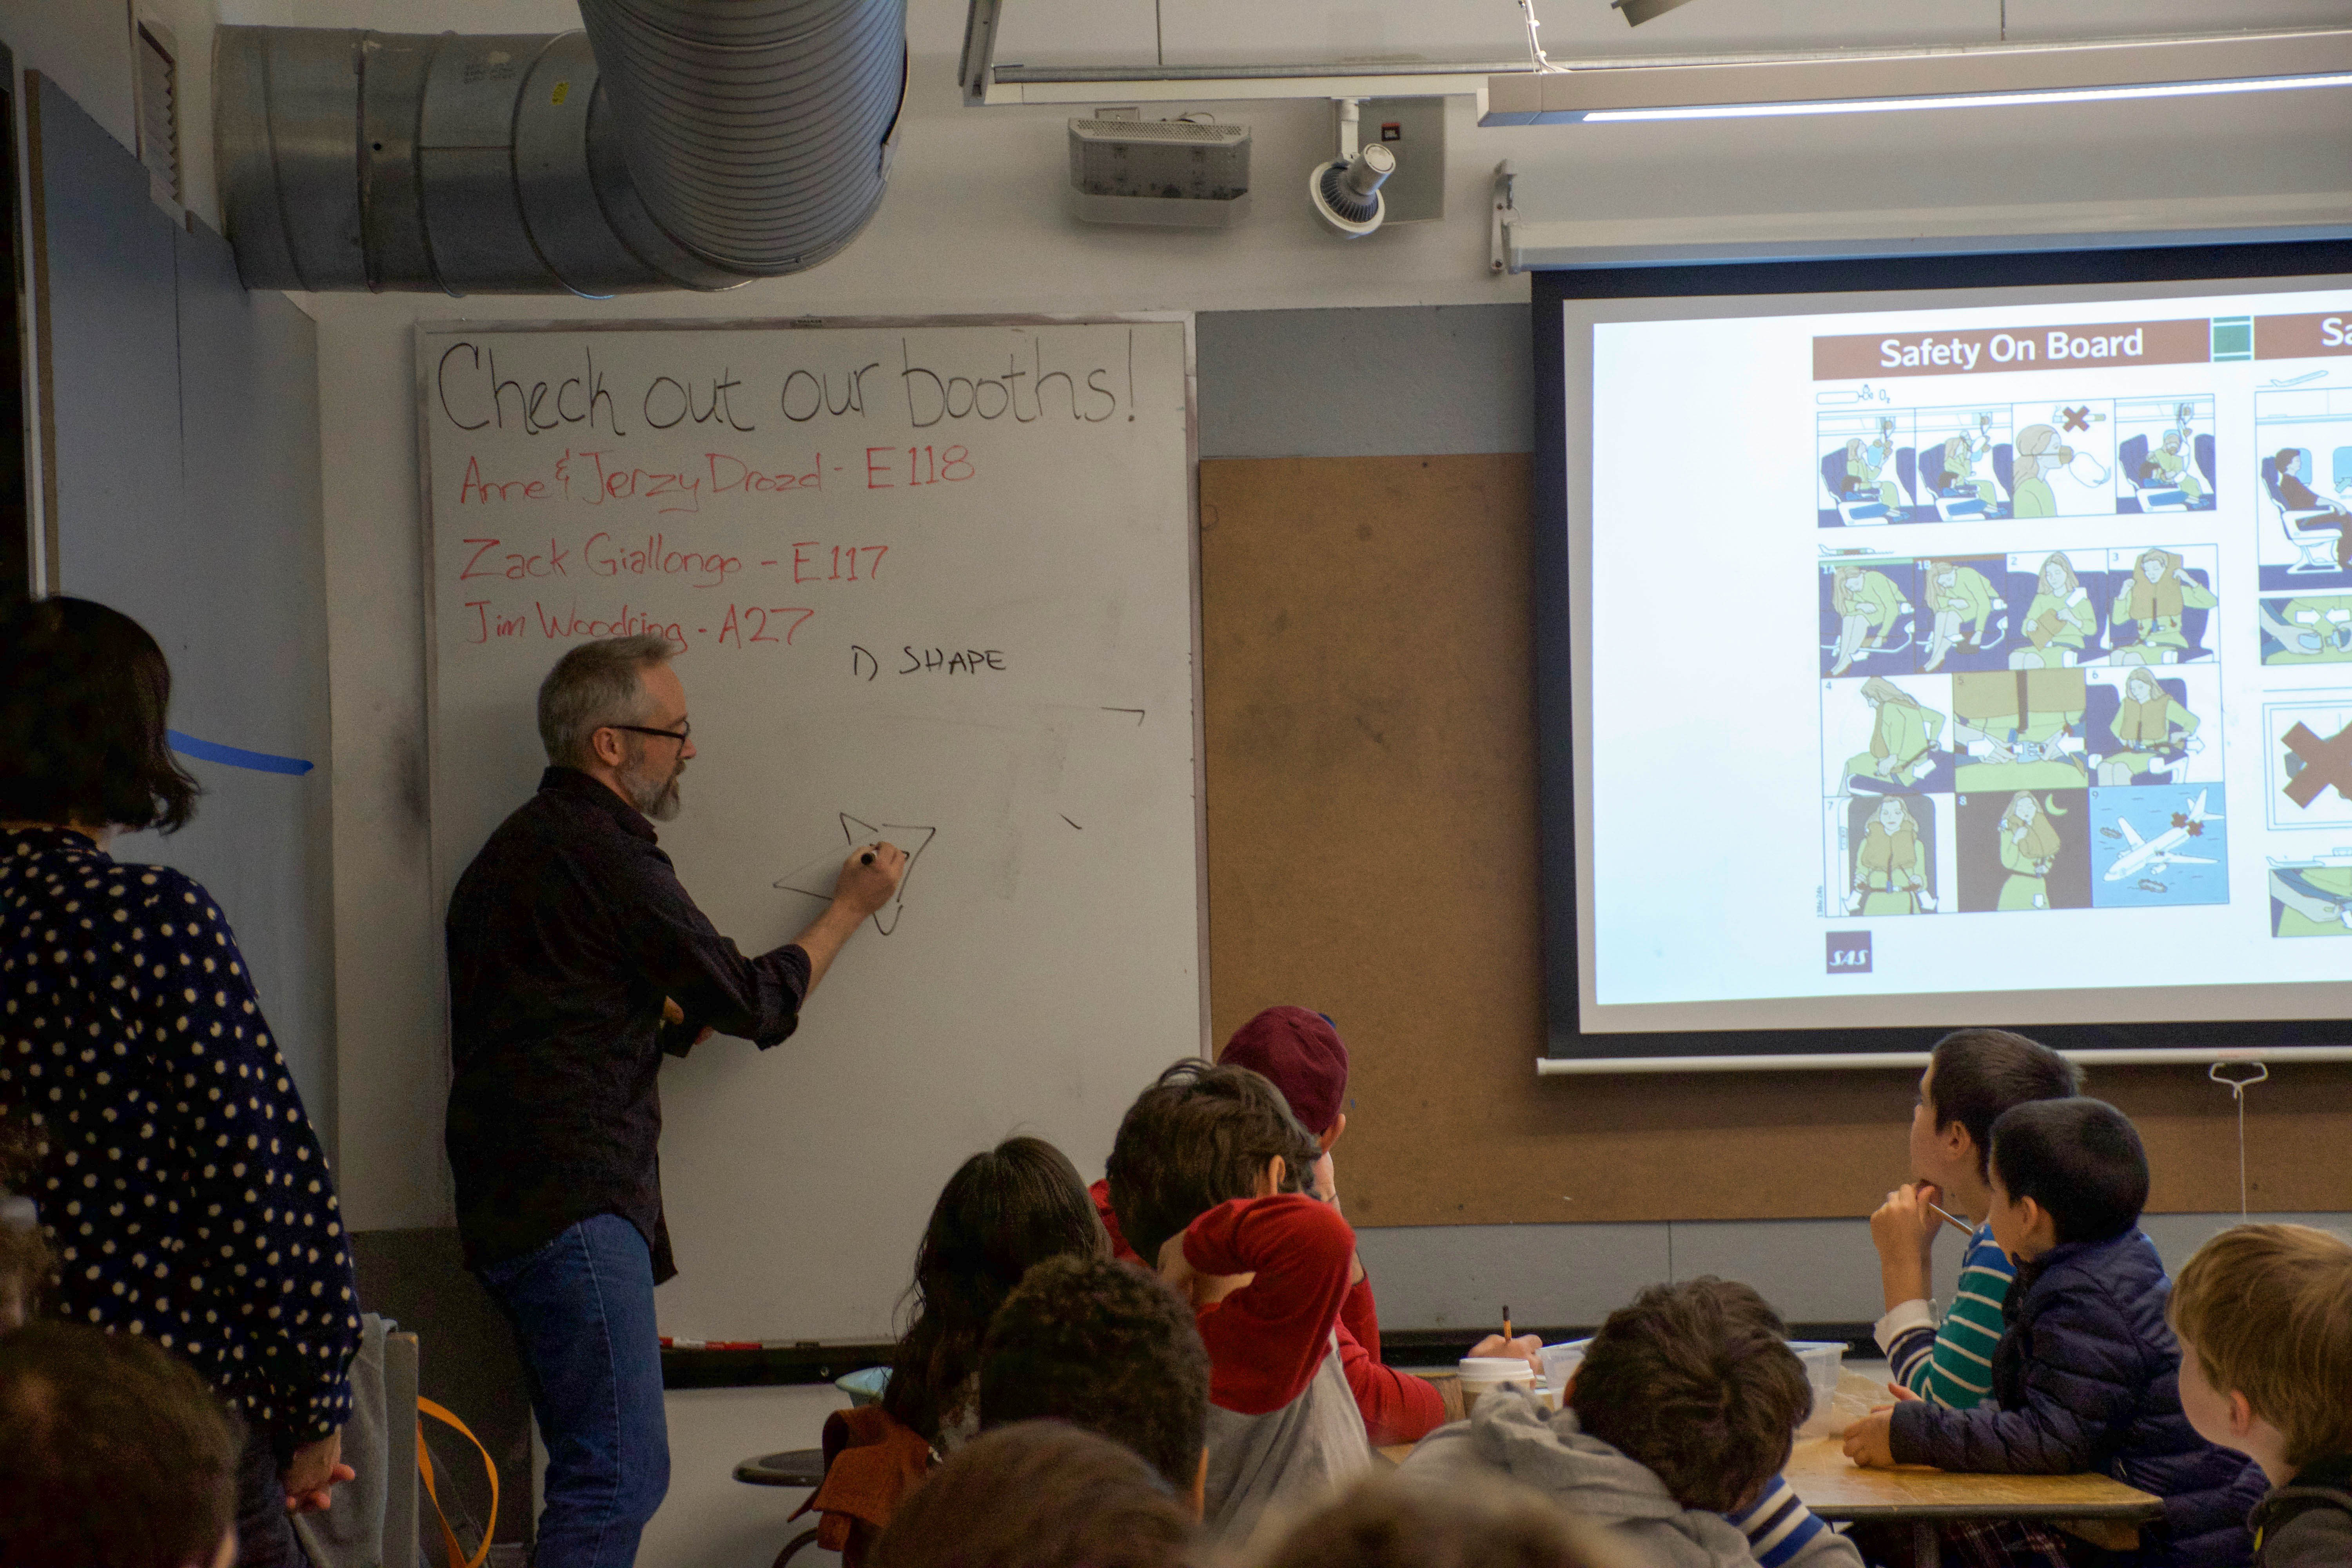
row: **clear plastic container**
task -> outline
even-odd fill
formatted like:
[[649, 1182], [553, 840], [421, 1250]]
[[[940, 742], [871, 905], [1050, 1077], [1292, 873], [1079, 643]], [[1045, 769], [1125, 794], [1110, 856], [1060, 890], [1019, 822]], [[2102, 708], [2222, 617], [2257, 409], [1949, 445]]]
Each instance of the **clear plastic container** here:
[[1813, 1396], [1809, 1415], [1797, 1429], [1798, 1437], [1810, 1437], [1828, 1435], [1832, 1417], [1832, 1402], [1840, 1380], [1843, 1359], [1848, 1347], [1844, 1342], [1789, 1342], [1790, 1348], [1804, 1364]]
[[1564, 1391], [1584, 1356], [1591, 1342], [1590, 1338], [1559, 1344], [1544, 1346], [1540, 1353], [1548, 1385], [1555, 1391]]

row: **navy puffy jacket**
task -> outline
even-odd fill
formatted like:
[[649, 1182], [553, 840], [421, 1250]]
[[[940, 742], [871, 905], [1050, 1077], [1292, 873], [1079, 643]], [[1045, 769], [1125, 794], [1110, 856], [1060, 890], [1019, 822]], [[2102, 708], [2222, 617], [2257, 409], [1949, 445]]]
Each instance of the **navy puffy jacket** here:
[[1891, 1443], [1895, 1459], [1957, 1471], [2007, 1473], [2105, 1473], [2163, 1499], [2163, 1521], [2144, 1529], [2141, 1563], [2201, 1568], [2247, 1563], [2252, 1548], [2245, 1520], [2268, 1483], [2250, 1459], [2200, 1439], [2181, 1411], [2177, 1384], [2179, 1348], [2163, 1316], [2170, 1284], [2151, 1242], [2137, 1229], [2105, 1242], [2063, 1244], [2022, 1267], [2004, 1302], [2005, 1331], [1993, 1356], [1992, 1402], [1964, 1411], [1917, 1402], [1900, 1403], [1893, 1412]]

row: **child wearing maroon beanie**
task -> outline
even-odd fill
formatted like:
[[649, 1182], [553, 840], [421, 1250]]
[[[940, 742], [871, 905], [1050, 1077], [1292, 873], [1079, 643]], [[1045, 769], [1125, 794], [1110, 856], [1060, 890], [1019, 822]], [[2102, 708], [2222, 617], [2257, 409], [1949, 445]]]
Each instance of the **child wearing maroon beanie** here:
[[[1327, 1016], [1303, 1007], [1275, 1006], [1263, 1011], [1237, 1029], [1218, 1058], [1220, 1065], [1247, 1068], [1267, 1079], [1283, 1094], [1295, 1119], [1317, 1139], [1321, 1154], [1315, 1167], [1310, 1192], [1323, 1201], [1338, 1206], [1330, 1150], [1345, 1129], [1349, 1051]], [[1374, 1447], [1414, 1443], [1445, 1421], [1443, 1401], [1432, 1383], [1381, 1363], [1377, 1310], [1369, 1279], [1360, 1258], [1355, 1259], [1337, 1334], [1342, 1368]], [[1118, 1257], [1133, 1258], [1110, 1206], [1107, 1182], [1097, 1182], [1090, 1190]], [[1475, 1353], [1510, 1354], [1521, 1347], [1504, 1348], [1496, 1336]]]

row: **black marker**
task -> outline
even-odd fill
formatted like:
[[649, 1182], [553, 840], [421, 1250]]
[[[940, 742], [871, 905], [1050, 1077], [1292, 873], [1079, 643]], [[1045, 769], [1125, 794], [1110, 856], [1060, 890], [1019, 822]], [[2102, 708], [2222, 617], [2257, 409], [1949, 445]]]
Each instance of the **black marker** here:
[[875, 851], [869, 849], [862, 854], [860, 858], [861, 865], [871, 867], [875, 862], [876, 858]]

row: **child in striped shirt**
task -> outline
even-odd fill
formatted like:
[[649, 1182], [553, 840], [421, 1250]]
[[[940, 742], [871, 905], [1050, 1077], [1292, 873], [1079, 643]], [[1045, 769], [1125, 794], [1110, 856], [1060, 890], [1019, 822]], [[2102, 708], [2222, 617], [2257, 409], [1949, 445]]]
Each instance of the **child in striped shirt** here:
[[[1950, 1033], [1937, 1044], [1922, 1079], [1909, 1131], [1909, 1158], [1916, 1180], [1893, 1193], [1871, 1217], [1872, 1237], [1880, 1256], [1886, 1312], [1874, 1329], [1895, 1382], [1920, 1398], [1947, 1408], [1968, 1409], [1988, 1396], [1993, 1351], [2003, 1329], [2003, 1302], [2016, 1269], [1990, 1236], [1988, 1159], [1991, 1125], [2011, 1105], [2077, 1095], [2083, 1081], [2082, 1069], [2035, 1040], [2000, 1029], [1969, 1028]], [[1932, 1247], [1945, 1223], [1936, 1206], [1976, 1224], [1965, 1248], [1952, 1303], [1938, 1321], [1931, 1296]]]

